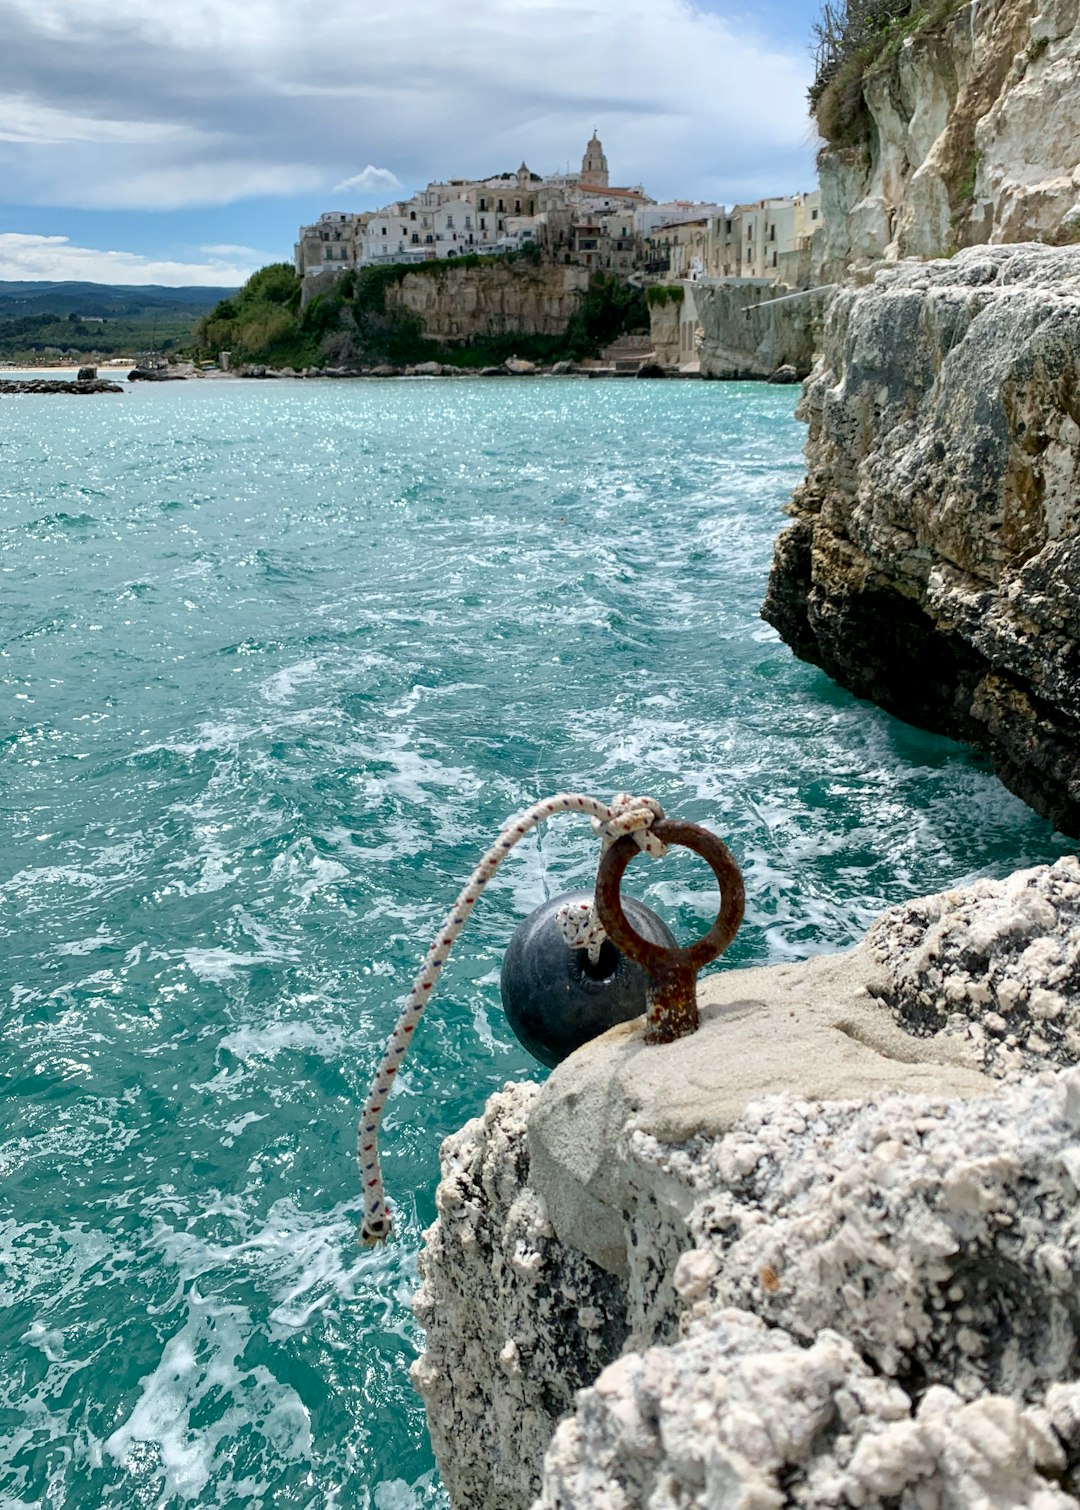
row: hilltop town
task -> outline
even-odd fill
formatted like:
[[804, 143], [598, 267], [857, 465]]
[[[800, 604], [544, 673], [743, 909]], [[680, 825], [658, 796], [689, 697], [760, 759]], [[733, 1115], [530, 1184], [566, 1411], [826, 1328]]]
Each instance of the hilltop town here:
[[478, 180], [458, 179], [432, 183], [411, 197], [369, 213], [326, 212], [315, 223], [301, 228], [294, 252], [296, 272], [305, 279], [352, 268], [456, 259], [471, 254], [501, 254], [533, 247], [555, 262], [642, 279], [743, 279], [799, 285], [807, 280], [810, 240], [820, 223], [820, 191], [768, 198], [736, 206], [678, 200], [658, 203], [640, 186], [612, 186], [602, 144], [595, 132], [586, 145], [579, 172], [540, 176], [523, 162], [517, 170]]

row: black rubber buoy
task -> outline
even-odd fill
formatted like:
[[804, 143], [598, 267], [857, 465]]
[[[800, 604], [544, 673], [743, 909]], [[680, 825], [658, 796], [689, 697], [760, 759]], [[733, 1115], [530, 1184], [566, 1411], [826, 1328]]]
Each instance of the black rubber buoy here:
[[[642, 968], [630, 961], [606, 939], [595, 966], [584, 949], [571, 949], [565, 941], [554, 914], [566, 903], [591, 902], [592, 892], [578, 891], [553, 898], [524, 919], [511, 938], [503, 962], [500, 980], [502, 1001], [510, 1026], [523, 1046], [542, 1063], [552, 1068], [583, 1044], [617, 1024], [642, 1015], [646, 1009], [646, 977]], [[676, 940], [661, 919], [641, 902], [627, 897], [622, 902], [629, 923], [648, 941], [675, 948]]]

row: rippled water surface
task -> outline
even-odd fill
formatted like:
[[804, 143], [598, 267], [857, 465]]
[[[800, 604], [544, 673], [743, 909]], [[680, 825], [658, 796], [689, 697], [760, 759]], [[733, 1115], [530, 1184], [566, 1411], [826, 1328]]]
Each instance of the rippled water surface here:
[[[5, 1086], [0, 1125], [2, 1281], [0, 1400], [0, 1501], [6, 1506], [333, 1506], [399, 1510], [445, 1503], [407, 1371], [421, 1340], [408, 1308], [421, 1229], [432, 1219], [438, 1144], [508, 1078], [538, 1074], [501, 1020], [496, 972], [515, 921], [550, 894], [589, 882], [596, 855], [586, 824], [563, 817], [514, 852], [463, 935], [386, 1115], [386, 1170], [400, 1236], [379, 1252], [358, 1249], [354, 1122], [374, 1060], [433, 927], [502, 818], [550, 790], [641, 791], [725, 834], [746, 872], [749, 917], [724, 967], [848, 946], [877, 911], [909, 895], [1052, 858], [1066, 846], [960, 747], [900, 725], [796, 661], [757, 616], [782, 505], [799, 475], [802, 438], [790, 390], [747, 385], [552, 382], [174, 385], [96, 399], [6, 398], [0, 411], [0, 862]], [[689, 859], [634, 866], [636, 888], [687, 938], [708, 922], [713, 895]]]

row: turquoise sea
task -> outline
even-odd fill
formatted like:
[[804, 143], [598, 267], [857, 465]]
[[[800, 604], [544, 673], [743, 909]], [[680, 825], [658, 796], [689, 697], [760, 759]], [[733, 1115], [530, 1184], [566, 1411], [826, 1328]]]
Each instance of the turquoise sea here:
[[[793, 390], [752, 385], [549, 382], [194, 383], [132, 390], [120, 398], [0, 398], [0, 915], [4, 1092], [0, 1110], [0, 1505], [16, 1507], [297, 1506], [399, 1510], [445, 1504], [407, 1368], [422, 1343], [409, 1309], [421, 1229], [433, 1219], [439, 1143], [507, 1079], [542, 1074], [512, 1039], [498, 1007], [498, 964], [514, 924], [549, 894], [591, 883], [596, 847], [584, 821], [561, 817], [514, 851], [456, 949], [387, 1112], [384, 1162], [399, 1236], [377, 1252], [358, 1248], [354, 1125], [372, 1067], [433, 928], [503, 818], [552, 790], [639, 791], [723, 834], [745, 868], [748, 920], [720, 969], [846, 947], [886, 905], [972, 877], [1050, 860], [1070, 846], [999, 786], [981, 758], [894, 721], [796, 661], [757, 616], [783, 504], [801, 473]], [[636, 862], [630, 880], [685, 938], [710, 922], [713, 896], [699, 861]]]

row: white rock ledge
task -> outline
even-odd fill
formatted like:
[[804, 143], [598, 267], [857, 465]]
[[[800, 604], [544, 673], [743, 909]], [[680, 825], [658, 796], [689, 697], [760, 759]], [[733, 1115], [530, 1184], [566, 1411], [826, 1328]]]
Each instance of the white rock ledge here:
[[720, 973], [702, 984], [703, 1028], [678, 1044], [647, 1049], [635, 1024], [586, 1045], [539, 1087], [511, 1084], [444, 1146], [437, 1222], [428, 1233], [416, 1308], [429, 1342], [415, 1369], [444, 1480], [458, 1510], [673, 1510], [677, 1507], [879, 1506], [904, 1510], [1080, 1506], [1080, 1068], [1080, 863], [1072, 859], [892, 909], [852, 953], [776, 968]]

